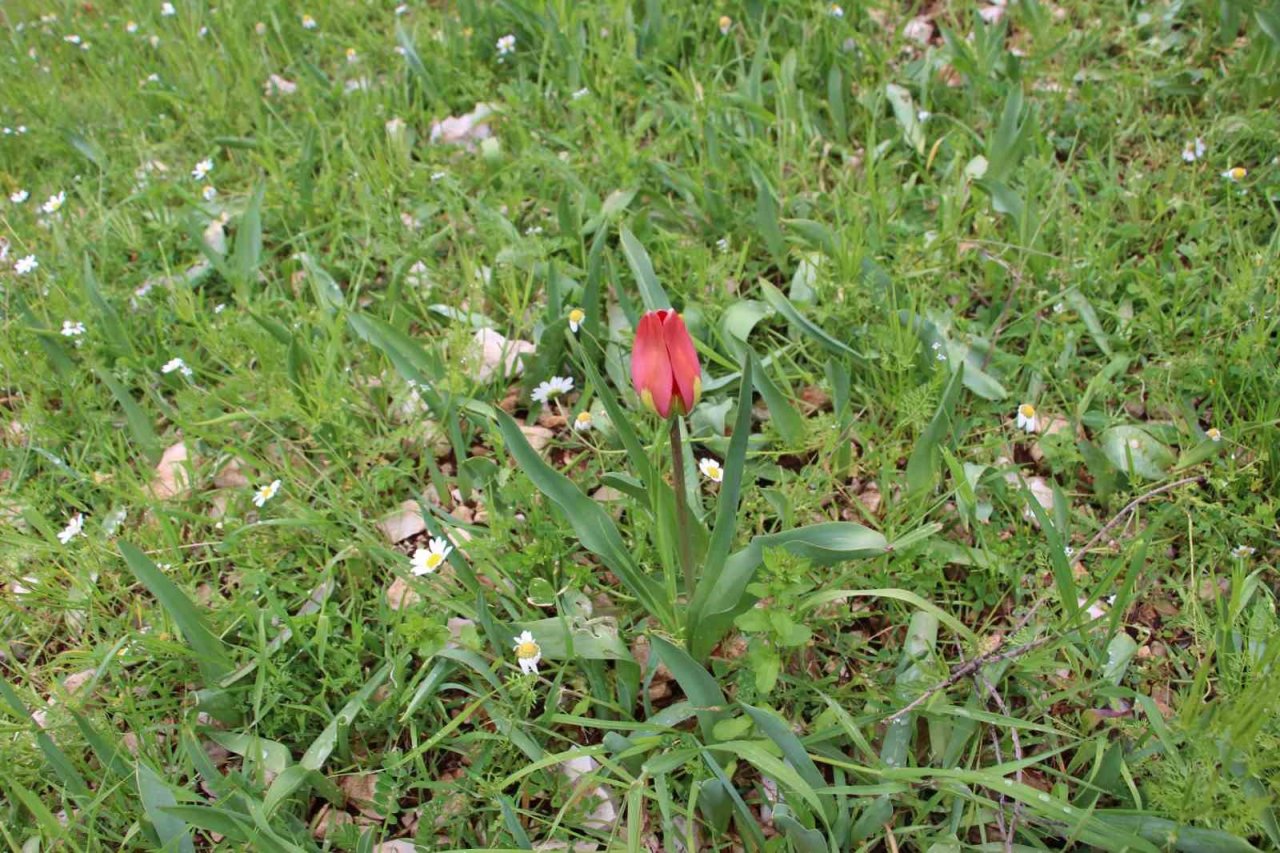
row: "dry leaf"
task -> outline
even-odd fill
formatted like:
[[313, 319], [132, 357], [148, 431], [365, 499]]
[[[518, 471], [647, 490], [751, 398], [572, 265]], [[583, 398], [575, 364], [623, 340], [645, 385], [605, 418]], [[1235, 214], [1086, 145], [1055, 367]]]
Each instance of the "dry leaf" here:
[[932, 22], [926, 17], [919, 16], [914, 18], [906, 24], [903, 30], [903, 37], [920, 45], [927, 45], [931, 41], [934, 30]]
[[521, 425], [520, 428], [524, 434], [526, 439], [535, 451], [541, 453], [548, 445], [554, 437], [554, 433], [550, 430], [536, 425]]
[[166, 500], [181, 496], [188, 496], [191, 490], [191, 476], [186, 464], [189, 458], [185, 442], [179, 442], [166, 449], [156, 467], [155, 476], [150, 486], [151, 495], [157, 500]]
[[478, 362], [471, 374], [476, 381], [485, 382], [498, 374], [504, 378], [519, 375], [523, 370], [523, 356], [531, 354], [536, 350], [531, 342], [518, 339], [508, 339], [492, 329], [479, 329], [474, 336], [474, 355]]
[[376, 794], [377, 774], [371, 773], [344, 776], [339, 783], [339, 787], [347, 797], [351, 804], [356, 806], [363, 815], [383, 821], [386, 817], [376, 810]]
[[291, 95], [295, 93], [297, 89], [297, 84], [276, 74], [271, 74], [264, 86], [264, 94], [269, 97], [279, 95]]
[[[401, 542], [425, 531], [426, 527], [424, 516], [424, 508], [417, 499], [410, 499], [403, 502], [397, 511], [386, 517], [375, 526], [392, 545]], [[435, 495], [434, 486], [428, 486], [426, 496], [429, 502]]]
[[312, 821], [310, 829], [313, 838], [319, 841], [323, 841], [332, 833], [353, 822], [352, 816], [346, 812], [338, 809], [334, 809], [331, 805], [326, 803], [320, 810]]
[[421, 603], [422, 599], [421, 595], [415, 591], [406, 579], [397, 577], [387, 589], [386, 594], [388, 606], [393, 610], [400, 610], [415, 607]]
[[373, 853], [417, 853], [418, 848], [413, 841], [401, 839], [398, 839], [380, 843], [373, 848]]
[[451, 116], [441, 121], [432, 123], [430, 138], [431, 143], [461, 145], [468, 150], [474, 150], [474, 143], [488, 139], [492, 134], [488, 122], [493, 113], [492, 107], [483, 103], [478, 103], [471, 112], [460, 116]]

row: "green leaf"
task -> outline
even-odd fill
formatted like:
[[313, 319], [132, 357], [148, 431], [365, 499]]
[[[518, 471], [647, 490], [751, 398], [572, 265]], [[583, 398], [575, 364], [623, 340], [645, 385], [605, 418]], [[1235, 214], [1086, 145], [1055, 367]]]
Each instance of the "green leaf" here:
[[600, 504], [587, 496], [569, 479], [549, 466], [529, 444], [519, 427], [509, 415], [499, 410], [495, 414], [507, 448], [517, 465], [541, 492], [558, 506], [573, 528], [581, 545], [601, 558], [607, 567], [616, 574], [647, 611], [665, 625], [673, 627], [673, 613], [659, 585], [636, 565], [613, 520]]
[[155, 464], [163, 452], [161, 448], [159, 439], [153, 428], [151, 420], [129, 393], [105, 368], [95, 368], [94, 372], [116, 399], [125, 415], [127, 425], [141, 455], [151, 464]]
[[252, 195], [248, 205], [237, 223], [232, 271], [241, 286], [247, 286], [255, 282], [257, 272], [261, 264], [263, 247], [263, 236], [261, 211], [266, 185], [259, 185]]
[[884, 89], [896, 119], [902, 131], [903, 137], [919, 156], [925, 153], [925, 134], [910, 92], [903, 87], [893, 83], [888, 83]]
[[23, 722], [33, 725], [36, 742], [57, 777], [75, 797], [87, 800], [91, 797], [88, 785], [75, 766], [56, 744], [44, 729], [36, 725], [29, 711], [16, 693], [5, 679], [0, 678], [0, 696]]
[[[827, 782], [792, 729], [790, 725], [773, 711], [754, 707], [742, 702], [742, 708], [761, 732], [778, 746], [787, 762], [793, 767], [806, 784], [817, 792], [827, 787]], [[824, 807], [820, 811], [825, 821], [830, 822], [834, 817], [834, 798], [828, 795], [823, 797]]]
[[231, 670], [232, 666], [225, 644], [208, 629], [198, 608], [141, 550], [126, 542], [119, 542], [119, 548], [132, 572], [157, 600], [172, 619], [194, 652], [200, 669], [206, 682], [215, 683]]
[[308, 276], [316, 303], [330, 315], [345, 307], [345, 299], [341, 290], [335, 279], [314, 260], [309, 253], [303, 252], [299, 256]]
[[1118, 811], [1099, 810], [1093, 813], [1093, 819], [1112, 829], [1134, 834], [1164, 850], [1174, 850], [1183, 853], [1259, 853], [1258, 849], [1245, 840], [1222, 831], [1178, 824], [1166, 819], [1142, 814], [1130, 814]]
[[754, 163], [750, 167], [752, 181], [756, 190], [756, 227], [769, 251], [778, 265], [783, 266], [786, 260], [786, 244], [780, 229], [778, 204], [772, 186], [764, 174]]
[[776, 427], [783, 442], [790, 446], [796, 446], [800, 441], [804, 431], [804, 422], [799, 413], [791, 403], [788, 396], [770, 376], [767, 371], [762, 368], [755, 373], [756, 384], [769, 411], [772, 424]]
[[156, 772], [145, 761], [137, 765], [137, 785], [143, 809], [157, 834], [162, 850], [184, 853], [194, 853], [194, 846], [189, 829], [182, 819], [167, 811], [168, 807], [177, 806], [177, 801], [173, 793]]
[[208, 733], [208, 737], [231, 752], [257, 764], [276, 775], [282, 773], [292, 762], [292, 756], [289, 750], [284, 744], [254, 735], [213, 730]]
[[860, 365], [866, 365], [866, 357], [830, 335], [802, 314], [781, 291], [767, 281], [760, 280], [759, 284], [766, 302], [791, 324], [799, 329], [832, 354], [851, 358]]
[[633, 659], [626, 643], [620, 638], [616, 623], [599, 619], [586, 619], [571, 615], [517, 623], [511, 636], [527, 629], [534, 635], [545, 657], [555, 660], [574, 658], [589, 660], [616, 660], [629, 661]]
[[773, 315], [775, 311], [763, 302], [748, 299], [734, 302], [721, 315], [720, 328], [726, 347], [737, 361], [741, 361], [746, 355], [748, 348], [747, 343], [750, 333], [759, 322]]
[[718, 722], [727, 718], [727, 702], [716, 680], [701, 666], [682, 649], [655, 635], [651, 635], [650, 640], [653, 650], [660, 662], [666, 666], [695, 709], [704, 743], [713, 740], [713, 729]]
[[1175, 457], [1171, 450], [1151, 436], [1145, 429], [1136, 426], [1120, 425], [1105, 430], [1099, 440], [1102, 451], [1113, 466], [1125, 474], [1134, 474], [1148, 480], [1161, 479], [1175, 462]]
[[672, 308], [670, 300], [654, 272], [650, 257], [644, 247], [629, 229], [624, 225], [619, 228], [619, 233], [622, 250], [638, 286], [643, 304], [647, 311]]
[[943, 393], [934, 416], [914, 447], [908, 461], [906, 472], [908, 492], [913, 495], [924, 494], [933, 488], [938, 470], [939, 450], [943, 441], [949, 437], [954, 416], [954, 411], [965, 372], [962, 362], [957, 370], [953, 373]]
[[118, 314], [102, 294], [89, 255], [86, 253], [83, 259], [82, 285], [88, 300], [93, 307], [96, 315], [96, 325], [104, 331], [105, 336], [118, 355], [132, 354], [133, 348], [128, 335], [125, 331]]
[[915, 593], [906, 590], [893, 588], [880, 588], [861, 590], [845, 589], [829, 590], [817, 593], [803, 600], [797, 607], [801, 613], [831, 602], [851, 598], [884, 598], [903, 602], [931, 615], [959, 636], [964, 638], [971, 644], [977, 643], [978, 636], [961, 621]]

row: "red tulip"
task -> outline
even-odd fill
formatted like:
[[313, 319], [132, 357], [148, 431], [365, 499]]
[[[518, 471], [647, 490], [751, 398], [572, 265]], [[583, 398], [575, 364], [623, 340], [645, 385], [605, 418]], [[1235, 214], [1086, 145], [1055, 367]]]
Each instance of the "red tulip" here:
[[633, 384], [645, 406], [666, 419], [674, 407], [676, 414], [686, 414], [696, 405], [701, 394], [701, 369], [697, 353], [684, 323], [679, 314], [670, 308], [646, 313], [640, 320], [635, 337], [631, 363]]

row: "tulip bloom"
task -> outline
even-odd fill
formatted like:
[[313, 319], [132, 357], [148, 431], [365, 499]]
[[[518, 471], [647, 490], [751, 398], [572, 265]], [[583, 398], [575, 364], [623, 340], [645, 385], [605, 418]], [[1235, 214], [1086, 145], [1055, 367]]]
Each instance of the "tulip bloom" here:
[[676, 311], [669, 309], [646, 312], [639, 322], [632, 351], [631, 368], [633, 384], [644, 405], [665, 419], [675, 410], [675, 414], [688, 414], [700, 399], [702, 385], [699, 359], [684, 322]]

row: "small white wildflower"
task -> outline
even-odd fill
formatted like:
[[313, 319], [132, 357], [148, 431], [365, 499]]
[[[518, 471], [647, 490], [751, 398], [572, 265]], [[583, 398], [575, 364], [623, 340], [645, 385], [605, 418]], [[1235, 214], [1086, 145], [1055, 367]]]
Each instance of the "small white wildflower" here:
[[1213, 442], [1217, 443], [1222, 440], [1222, 433], [1217, 427], [1210, 427], [1206, 432], [1206, 437]]
[[927, 110], [921, 109], [917, 111], [917, 117], [918, 121], [923, 122], [927, 121], [931, 116], [931, 112]]
[[197, 181], [203, 181], [214, 168], [214, 164], [211, 159], [207, 158], [196, 163], [191, 172], [192, 178]]
[[542, 657], [540, 645], [536, 641], [531, 632], [526, 630], [514, 638], [514, 652], [522, 672], [526, 674], [537, 674], [538, 666]]
[[531, 399], [537, 403], [546, 404], [549, 400], [572, 391], [575, 383], [571, 377], [553, 377], [552, 379], [539, 383], [531, 394]]
[[454, 548], [443, 537], [434, 537], [429, 540], [427, 548], [416, 549], [411, 559], [412, 573], [416, 576], [421, 576], [435, 572], [445, 561]]
[[526, 236], [537, 236], [543, 234], [543, 228], [538, 225], [531, 225], [526, 228], [525, 233]]
[[17, 260], [14, 265], [14, 272], [20, 275], [24, 275], [33, 271], [39, 266], [39, 262], [34, 255], [28, 255]]
[[499, 38], [496, 43], [497, 54], [501, 58], [514, 53], [516, 44], [516, 37], [512, 34], [508, 34]]
[[312, 15], [308, 14], [303, 14], [301, 17], [301, 24], [304, 29], [313, 30], [317, 28], [318, 24]]
[[1244, 559], [1252, 555], [1256, 552], [1256, 548], [1242, 544], [1235, 547], [1232, 552], [1233, 556], [1240, 559]]
[[58, 212], [62, 207], [65, 201], [65, 191], [59, 191], [58, 193], [51, 195], [45, 203], [41, 206], [41, 210], [47, 214], [53, 214]]
[[82, 41], [80, 36], [75, 34], [65, 35], [63, 40], [68, 43], [79, 45]]
[[221, 314], [226, 308], [226, 303], [220, 303], [215, 306], [213, 310], [215, 314]]
[[267, 25], [263, 22], [257, 22], [254, 27], [254, 31], [258, 36], [262, 36], [266, 34], [267, 30]]
[[582, 87], [571, 94], [572, 100], [579, 100], [589, 95], [591, 91], [586, 87]]
[[345, 54], [346, 60], [348, 64], [353, 64], [359, 61], [359, 56], [355, 48], [351, 47], [346, 49]]
[[1069, 560], [1073, 558], [1075, 554], [1075, 549], [1071, 546], [1064, 546], [1063, 552], [1065, 557]]
[[181, 357], [174, 357], [164, 364], [161, 368], [162, 374], [169, 374], [174, 372], [178, 372], [184, 377], [189, 378], [193, 375], [193, 371], [185, 362]]
[[716, 243], [716, 247], [721, 254], [727, 254], [731, 248], [729, 239], [726, 237], [720, 237]]
[[1221, 173], [1221, 177], [1230, 182], [1235, 183], [1241, 181], [1246, 177], [1248, 173], [1246, 168], [1241, 166], [1236, 166]]
[[571, 332], [577, 334], [580, 329], [582, 324], [585, 320], [585, 313], [581, 308], [575, 307], [568, 312], [568, 325]]
[[408, 5], [403, 3], [396, 6], [394, 13], [397, 16], [402, 16], [406, 14], [409, 10]]
[[167, 1], [162, 3], [161, 8], [161, 15], [166, 17], [173, 16], [177, 13], [173, 3]]
[[279, 490], [282, 484], [281, 480], [277, 479], [268, 484], [257, 488], [254, 493], [252, 500], [255, 506], [260, 508], [264, 506], [266, 502], [275, 497]]
[[138, 24], [132, 20], [128, 20], [125, 25], [125, 31], [130, 34], [136, 33], [138, 29]]
[[1016, 428], [1024, 430], [1029, 433], [1033, 433], [1037, 431], [1038, 426], [1036, 409], [1032, 404], [1024, 403], [1018, 407], [1016, 414]]
[[20, 189], [10, 194], [10, 201], [14, 204], [22, 204], [29, 198], [29, 194], [27, 190], [23, 189]]
[[1194, 163], [1205, 155], [1207, 148], [1202, 138], [1196, 137], [1194, 140], [1186, 142], [1181, 155], [1183, 160], [1188, 163]]
[[733, 25], [733, 19], [726, 15], [722, 15], [718, 21], [718, 28], [722, 35], [728, 35]]
[[58, 533], [57, 537], [61, 543], [65, 545], [77, 536], [81, 535], [84, 527], [84, 518], [81, 513], [77, 513], [71, 517], [63, 530]]
[[710, 458], [703, 458], [699, 460], [698, 465], [700, 473], [711, 481], [718, 483], [722, 482], [724, 477], [724, 470], [718, 461]]
[[593, 417], [589, 411], [584, 410], [578, 413], [575, 418], [573, 427], [575, 431], [584, 432], [589, 431], [594, 427]]
[[85, 334], [86, 328], [83, 322], [74, 322], [70, 320], [64, 320], [61, 329], [61, 335], [65, 337], [77, 337]]
[[148, 37], [148, 42], [152, 48], [158, 48], [160, 41], [160, 37], [154, 34]]
[[430, 180], [433, 182], [437, 182], [444, 179], [447, 175], [447, 173], [443, 171], [433, 172], [430, 176]]
[[217, 195], [217, 190], [212, 184], [206, 184], [201, 191], [202, 198], [206, 201], [213, 201]]

